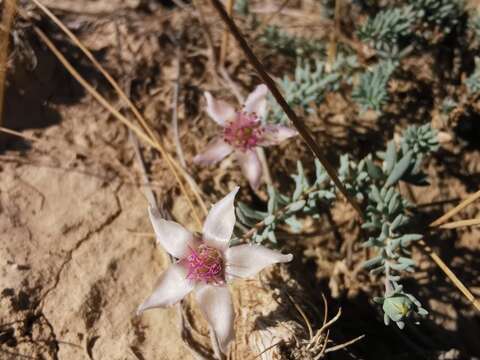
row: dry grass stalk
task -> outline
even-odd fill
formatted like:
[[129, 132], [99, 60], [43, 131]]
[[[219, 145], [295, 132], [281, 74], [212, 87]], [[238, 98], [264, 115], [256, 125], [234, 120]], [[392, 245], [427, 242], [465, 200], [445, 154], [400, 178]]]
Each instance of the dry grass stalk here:
[[465, 297], [474, 307], [480, 313], [480, 303], [473, 294], [463, 283], [453, 272], [443, 260], [433, 251], [429, 245], [425, 243], [422, 239], [419, 243], [424, 251], [430, 256], [435, 263], [446, 275], [452, 282], [455, 286]]
[[2, 16], [0, 26], [0, 125], [4, 124], [3, 123], [3, 114], [5, 91], [8, 58], [9, 54], [9, 45], [10, 33], [13, 23], [15, 17], [16, 9], [16, 0], [3, 0], [4, 6], [2, 12]]
[[213, 37], [209, 27], [205, 19], [205, 15], [201, 6], [198, 0], [191, 0], [196, 10], [197, 14], [197, 18], [201, 24], [207, 45], [209, 49], [210, 62], [215, 69], [217, 65], [217, 59], [216, 54]]
[[444, 223], [454, 216], [469, 205], [475, 201], [480, 198], [480, 190], [470, 195], [458, 205], [430, 224], [430, 227], [435, 227], [440, 225]]
[[330, 41], [327, 50], [327, 71], [330, 71], [332, 66], [335, 61], [337, 53], [337, 38], [340, 31], [340, 21], [342, 5], [342, 0], [335, 0], [334, 27], [334, 31], [332, 31], [330, 37]]
[[40, 141], [40, 139], [22, 133], [17, 131], [0, 126], [0, 132], [2, 132], [19, 137], [33, 142]]
[[480, 218], [476, 218], [478, 219], [472, 219], [456, 221], [441, 225], [439, 227], [443, 229], [454, 229], [463, 227], [480, 225]]

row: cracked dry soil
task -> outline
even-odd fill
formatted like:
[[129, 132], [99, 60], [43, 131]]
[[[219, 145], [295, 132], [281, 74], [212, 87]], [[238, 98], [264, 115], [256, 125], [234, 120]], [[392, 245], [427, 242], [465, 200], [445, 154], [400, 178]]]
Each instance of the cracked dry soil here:
[[[149, 291], [166, 260], [159, 251], [155, 251], [152, 240], [146, 237], [132, 235], [133, 231], [149, 231], [148, 220], [145, 216], [145, 201], [138, 190], [115, 182], [105, 185], [102, 181], [76, 172], [29, 165], [5, 167], [2, 173], [1, 191], [2, 195], [0, 225], [3, 236], [0, 249], [2, 275], [0, 279], [1, 298], [0, 315], [2, 322], [0, 333], [1, 359], [18, 359], [26, 356], [37, 359], [111, 359], [136, 358], [134, 351], [141, 353], [144, 343], [155, 344], [147, 348], [164, 353], [166, 358], [184, 358], [187, 354], [172, 329], [176, 326], [173, 309], [152, 313], [140, 321], [135, 319], [135, 309]], [[142, 332], [137, 327], [152, 327], [146, 335], [139, 336]], [[146, 352], [144, 358], [155, 358]], [[170, 351], [164, 351], [168, 343]]]
[[[19, 69], [12, 76], [6, 99], [7, 112], [6, 125], [18, 130], [31, 129], [23, 132], [39, 139], [33, 143], [18, 138], [2, 136], [0, 175], [0, 229], [2, 236], [0, 243], [0, 359], [156, 359], [160, 353], [163, 359], [189, 359], [189, 353], [180, 339], [175, 309], [156, 311], [138, 318], [135, 314], [138, 305], [148, 296], [168, 261], [164, 253], [155, 247], [147, 214], [147, 203], [135, 178], [134, 155], [125, 129], [109, 119], [108, 113], [90, 98], [85, 98], [77, 85], [51, 56], [40, 49], [36, 49], [40, 64], [27, 82], [16, 77]], [[37, 87], [43, 84], [42, 93], [50, 100], [39, 99]], [[22, 101], [18, 102], [18, 93], [23, 93]], [[29, 123], [13, 121], [19, 117]]]

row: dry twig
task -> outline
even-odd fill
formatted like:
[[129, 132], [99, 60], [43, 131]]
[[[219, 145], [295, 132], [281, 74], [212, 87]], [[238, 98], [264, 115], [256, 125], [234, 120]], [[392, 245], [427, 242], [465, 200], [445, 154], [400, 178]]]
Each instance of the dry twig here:
[[327, 50], [327, 56], [328, 54], [327, 63], [327, 68], [330, 72], [332, 67], [335, 61], [337, 54], [337, 39], [340, 32], [340, 20], [341, 14], [342, 0], [335, 0], [334, 26], [334, 28], [330, 35], [330, 41]]
[[[230, 38], [228, 29], [225, 29], [223, 34], [221, 48], [220, 53], [219, 64], [223, 65], [226, 59], [227, 54], [228, 52], [229, 42], [229, 38]], [[227, 0], [227, 12], [230, 17], [232, 17], [233, 13], [234, 4], [235, 0]]]
[[4, 124], [3, 123], [3, 114], [5, 91], [8, 58], [9, 52], [9, 45], [10, 33], [13, 23], [15, 17], [16, 9], [16, 0], [4, 0], [3, 2], [4, 4], [2, 13], [2, 17], [0, 25], [0, 125]]

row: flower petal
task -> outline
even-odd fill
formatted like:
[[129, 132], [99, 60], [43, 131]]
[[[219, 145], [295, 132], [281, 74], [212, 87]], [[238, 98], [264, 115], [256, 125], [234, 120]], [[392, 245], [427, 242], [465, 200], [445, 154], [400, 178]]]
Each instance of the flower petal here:
[[239, 163], [246, 178], [247, 178], [252, 189], [256, 190], [260, 184], [262, 173], [262, 167], [259, 159], [255, 149], [242, 152], [244, 151], [236, 151], [237, 159]]
[[230, 247], [225, 253], [227, 280], [232, 280], [237, 277], [244, 278], [253, 276], [269, 265], [282, 262], [290, 262], [293, 258], [293, 254], [283, 254], [259, 245], [247, 245], [249, 244]]
[[209, 143], [203, 153], [196, 156], [193, 160], [195, 163], [203, 165], [210, 165], [215, 163], [221, 160], [231, 153], [232, 147], [221, 138], [216, 138]]
[[226, 352], [228, 344], [234, 339], [234, 321], [235, 315], [230, 293], [227, 286], [215, 286], [206, 284], [196, 288], [195, 293], [199, 306], [206, 319], [213, 329], [218, 340], [219, 341], [220, 349], [224, 354]]
[[245, 102], [244, 106], [244, 110], [248, 113], [256, 113], [259, 117], [263, 118], [265, 116], [267, 101], [266, 97], [268, 93], [268, 89], [266, 85], [262, 84], [257, 86], [255, 90], [251, 93], [250, 93]]
[[192, 291], [195, 284], [187, 279], [187, 270], [182, 266], [178, 264], [172, 264], [161, 276], [156, 285], [153, 294], [137, 309], [137, 314], [140, 314], [148, 309], [159, 307], [163, 307], [175, 304], [184, 298], [188, 293]]
[[262, 146], [266, 146], [275, 145], [291, 137], [298, 135], [298, 132], [294, 129], [285, 126], [279, 125], [266, 125], [263, 127], [264, 131], [264, 137], [261, 143]]
[[166, 220], [162, 218], [157, 209], [149, 207], [149, 211], [150, 219], [156, 235], [157, 243], [161, 245], [169, 254], [179, 259], [188, 256], [189, 252], [189, 248], [195, 248], [197, 244], [193, 235], [179, 224], [175, 222]]
[[225, 102], [220, 100], [216, 100], [211, 94], [210, 92], [205, 92], [205, 97], [207, 102], [207, 106], [206, 110], [209, 116], [216, 122], [221, 126], [224, 126], [224, 124], [235, 116], [235, 110], [232, 106]]
[[208, 214], [203, 227], [203, 239], [206, 244], [214, 247], [222, 251], [226, 250], [233, 232], [233, 230], [236, 220], [235, 216], [234, 201], [235, 196], [239, 189], [239, 187], [234, 187], [236, 188], [214, 205]]

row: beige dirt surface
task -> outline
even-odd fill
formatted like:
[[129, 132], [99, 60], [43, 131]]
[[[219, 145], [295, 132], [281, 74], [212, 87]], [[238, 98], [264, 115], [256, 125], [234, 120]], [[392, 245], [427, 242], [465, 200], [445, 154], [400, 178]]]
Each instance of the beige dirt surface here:
[[[135, 315], [137, 307], [148, 296], [161, 272], [167, 265], [169, 260], [154, 244], [152, 237], [144, 236], [152, 231], [146, 213], [146, 202], [138, 186], [129, 185], [99, 172], [77, 169], [74, 165], [66, 169], [44, 160], [37, 162], [23, 164], [5, 162], [2, 166], [1, 194], [2, 214], [0, 221], [3, 238], [0, 246], [2, 275], [0, 280], [2, 289], [1, 310], [3, 343], [1, 358], [17, 359], [21, 356], [50, 359], [119, 359], [154, 358], [171, 359], [188, 358], [188, 352], [182, 344], [177, 331], [178, 321], [175, 309], [148, 312], [140, 318]], [[65, 137], [64, 129], [74, 119], [69, 119], [56, 129], [49, 129], [52, 137]], [[64, 154], [56, 152], [58, 162], [64, 164], [75, 160]], [[75, 127], [76, 136], [87, 135], [86, 131]], [[46, 152], [55, 140], [50, 140], [45, 145]], [[97, 121], [89, 116], [84, 124]], [[81, 117], [79, 108], [76, 117]]]

